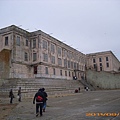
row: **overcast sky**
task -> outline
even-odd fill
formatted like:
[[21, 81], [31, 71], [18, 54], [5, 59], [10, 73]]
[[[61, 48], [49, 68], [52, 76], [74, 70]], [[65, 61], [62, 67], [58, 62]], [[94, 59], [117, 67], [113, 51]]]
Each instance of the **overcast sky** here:
[[19, 26], [19, 27], [29, 31], [29, 32], [39, 30], [41, 30], [52, 36], [76, 49], [85, 54], [111, 50], [116, 56], [120, 61], [120, 0], [0, 0], [0, 28], [6, 27], [13, 24]]

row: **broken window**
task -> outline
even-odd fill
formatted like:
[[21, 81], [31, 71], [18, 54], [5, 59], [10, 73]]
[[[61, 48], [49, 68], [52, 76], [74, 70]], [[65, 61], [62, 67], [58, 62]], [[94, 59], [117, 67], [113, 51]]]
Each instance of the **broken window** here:
[[9, 36], [5, 37], [5, 46], [9, 45], [8, 44], [8, 37]]

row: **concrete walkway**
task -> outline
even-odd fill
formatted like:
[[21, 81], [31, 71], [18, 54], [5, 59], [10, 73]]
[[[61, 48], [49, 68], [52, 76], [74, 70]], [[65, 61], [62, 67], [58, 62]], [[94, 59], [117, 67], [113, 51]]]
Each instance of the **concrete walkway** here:
[[32, 99], [23, 100], [22, 102], [18, 104], [16, 108], [12, 111], [11, 115], [7, 117], [7, 120], [120, 120], [120, 90], [114, 90], [110, 91], [91, 91], [79, 93], [74, 93], [74, 94], [57, 97], [49, 97], [47, 102], [47, 106], [48, 104], [45, 114], [44, 112], [42, 117], [39, 116], [37, 118], [35, 115], [35, 105], [32, 104]]

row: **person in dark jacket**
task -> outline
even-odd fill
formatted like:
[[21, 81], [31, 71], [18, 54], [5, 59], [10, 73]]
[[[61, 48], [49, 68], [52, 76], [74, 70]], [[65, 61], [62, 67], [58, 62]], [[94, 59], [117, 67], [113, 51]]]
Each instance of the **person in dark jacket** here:
[[48, 96], [46, 92], [45, 93], [45, 88], [42, 88], [43, 94], [44, 92], [45, 100], [43, 106], [43, 112], [45, 112], [46, 107], [47, 103], [45, 102], [49, 99], [47, 99]]
[[11, 105], [14, 97], [14, 95], [12, 89], [11, 89], [9, 93], [10, 101]]
[[42, 89], [39, 89], [37, 93], [35, 95], [33, 101], [33, 103], [34, 105], [36, 100], [36, 118], [39, 114], [39, 107], [40, 109], [40, 116], [44, 115], [42, 113], [43, 104], [45, 100], [44, 93], [43, 95]]
[[21, 87], [19, 87], [18, 94], [18, 101], [21, 102]]

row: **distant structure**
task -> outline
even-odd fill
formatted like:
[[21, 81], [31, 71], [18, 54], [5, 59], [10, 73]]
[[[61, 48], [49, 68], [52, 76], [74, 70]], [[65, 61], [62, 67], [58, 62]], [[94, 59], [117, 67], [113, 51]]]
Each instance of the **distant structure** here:
[[80, 79], [85, 76], [85, 73], [86, 55], [73, 48], [54, 38], [48, 34], [45, 33], [40, 30], [35, 31], [33, 32], [29, 32], [18, 27], [14, 25], [4, 28], [0, 29], [0, 78], [38, 78], [42, 77], [49, 78], [72, 79], [74, 78], [72, 77], [78, 77], [76, 78]]
[[87, 65], [87, 69], [90, 69], [98, 71], [103, 71], [116, 72], [120, 71], [120, 63], [118, 59], [116, 57], [112, 52], [113, 51], [106, 51], [104, 52], [100, 52], [88, 54], [87, 53], [86, 58], [87, 63], [86, 63]]

